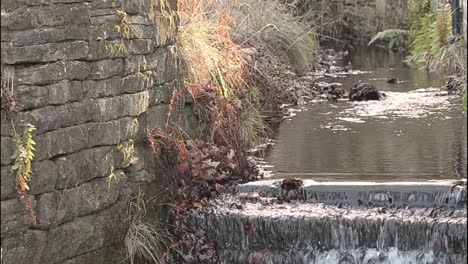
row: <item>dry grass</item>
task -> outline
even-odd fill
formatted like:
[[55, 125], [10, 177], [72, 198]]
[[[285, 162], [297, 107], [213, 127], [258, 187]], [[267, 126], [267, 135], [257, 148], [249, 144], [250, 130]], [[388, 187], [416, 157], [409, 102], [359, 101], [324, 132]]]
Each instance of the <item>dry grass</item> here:
[[[230, 33], [235, 22], [226, 8], [221, 8], [217, 0], [180, 0], [179, 5], [179, 16], [181, 21], [178, 36], [178, 48], [182, 61], [182, 67], [187, 73], [186, 86], [195, 97], [195, 105], [199, 105], [198, 109], [205, 109], [209, 106], [208, 113], [215, 109], [217, 112], [200, 120], [205, 123], [210, 122], [212, 129], [210, 133], [224, 139], [222, 143], [231, 146], [239, 146], [239, 152], [241, 145], [246, 145], [245, 148], [258, 142], [259, 136], [263, 131], [263, 121], [257, 111], [251, 111], [258, 108], [257, 88], [249, 80], [249, 74], [247, 60], [248, 55], [241, 46], [233, 42]], [[219, 92], [213, 91], [212, 95], [222, 97], [210, 101], [217, 104], [210, 106], [202, 104], [195, 94], [203, 90], [209, 90], [215, 86]], [[230, 127], [223, 124], [230, 122], [232, 128], [240, 124], [235, 134]], [[210, 140], [214, 140], [213, 136]]]
[[130, 202], [127, 214], [130, 221], [130, 226], [125, 238], [125, 242], [128, 258], [131, 264], [136, 263], [150, 263], [157, 264], [164, 263], [163, 259], [163, 255], [166, 249], [166, 245], [170, 240], [166, 230], [161, 224], [155, 222], [156, 220], [152, 218], [153, 224], [143, 220], [146, 214], [146, 203], [142, 191]]
[[199, 84], [211, 81], [219, 88], [224, 96], [232, 95], [238, 88], [245, 85], [243, 81], [243, 68], [245, 64], [245, 57], [238, 45], [234, 44], [231, 39], [229, 33], [229, 25], [231, 19], [225, 10], [219, 11], [215, 9], [215, 1], [209, 0], [180, 0], [179, 5], [180, 27], [178, 37], [179, 52], [184, 63], [183, 65], [188, 73], [188, 81], [192, 84]]

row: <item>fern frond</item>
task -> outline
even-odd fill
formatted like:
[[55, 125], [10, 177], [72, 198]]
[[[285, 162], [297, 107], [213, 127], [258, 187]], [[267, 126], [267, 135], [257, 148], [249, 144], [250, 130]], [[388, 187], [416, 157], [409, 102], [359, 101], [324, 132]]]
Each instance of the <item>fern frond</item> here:
[[374, 43], [379, 40], [389, 41], [393, 41], [394, 42], [398, 40], [403, 40], [407, 39], [410, 33], [410, 31], [409, 30], [399, 29], [389, 29], [380, 32], [375, 35], [368, 44], [368, 45], [372, 45]]
[[36, 144], [33, 139], [32, 136], [36, 129], [32, 124], [26, 124], [22, 135], [16, 134], [13, 135], [13, 139], [16, 145], [15, 151], [11, 158], [14, 159], [14, 163], [12, 167], [12, 171], [16, 172], [17, 189], [21, 199], [30, 188], [28, 184], [31, 178], [32, 171], [31, 166], [33, 160], [35, 155], [34, 154], [35, 149], [34, 146]]

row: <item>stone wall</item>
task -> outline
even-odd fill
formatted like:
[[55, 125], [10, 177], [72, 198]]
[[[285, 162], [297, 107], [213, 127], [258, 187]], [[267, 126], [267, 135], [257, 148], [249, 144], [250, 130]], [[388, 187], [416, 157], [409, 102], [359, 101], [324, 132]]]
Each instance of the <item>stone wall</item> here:
[[[177, 85], [177, 60], [175, 52], [176, 18], [173, 11], [177, 6], [174, 0], [164, 7], [158, 5], [166, 1], [146, 0], [2, 0], [1, 27], [1, 53], [2, 79], [13, 78], [18, 101], [23, 107], [14, 122], [17, 131], [21, 130], [21, 122], [32, 123], [37, 129], [33, 137], [37, 144], [28, 198], [31, 202], [38, 221], [35, 225], [26, 220], [24, 208], [17, 196], [11, 158], [15, 146], [12, 140], [12, 126], [3, 113], [1, 123], [1, 242], [3, 263], [117, 263], [122, 258], [122, 243], [128, 227], [126, 215], [128, 201], [142, 185], [156, 181], [151, 156], [145, 142], [146, 129], [164, 125], [171, 92]], [[189, 106], [182, 104], [175, 115], [184, 127], [190, 127], [189, 121], [196, 122]], [[128, 164], [128, 155], [118, 146], [131, 146], [135, 142], [134, 154], [139, 160], [133, 164]]]

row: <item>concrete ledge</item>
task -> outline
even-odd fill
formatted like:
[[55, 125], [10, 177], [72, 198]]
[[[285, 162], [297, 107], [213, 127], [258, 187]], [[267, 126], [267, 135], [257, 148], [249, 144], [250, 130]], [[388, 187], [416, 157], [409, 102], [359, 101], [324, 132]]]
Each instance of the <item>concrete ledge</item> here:
[[[309, 201], [328, 204], [338, 204], [336, 203], [375, 205], [379, 206], [386, 205], [422, 207], [443, 206], [462, 206], [466, 204], [466, 187], [455, 185], [458, 181], [454, 180], [438, 181], [414, 182], [319, 182], [311, 180], [304, 180], [304, 198]], [[281, 180], [266, 180], [239, 185], [236, 189], [236, 193], [249, 193], [262, 192], [271, 197], [282, 195]]]

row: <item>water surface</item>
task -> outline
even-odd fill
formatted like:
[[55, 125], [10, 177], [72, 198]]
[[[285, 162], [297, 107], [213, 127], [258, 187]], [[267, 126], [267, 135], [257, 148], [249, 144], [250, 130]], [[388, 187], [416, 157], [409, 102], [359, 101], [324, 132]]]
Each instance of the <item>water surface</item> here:
[[[458, 96], [446, 96], [439, 88], [444, 84], [443, 79], [427, 72], [408, 68], [403, 63], [404, 55], [375, 50], [360, 50], [349, 55], [342, 63], [352, 65], [354, 69], [364, 73], [323, 80], [322, 81], [341, 83], [345, 88], [350, 88], [355, 81], [362, 80], [370, 82], [387, 95], [385, 100], [379, 101], [351, 103], [347, 101], [314, 103], [306, 106], [307, 110], [298, 113], [293, 119], [282, 123], [278, 129], [275, 146], [267, 153], [266, 160], [272, 166], [273, 178], [281, 178], [289, 176], [328, 181], [339, 180], [406, 181], [466, 178], [467, 149], [466, 144], [466, 116], [463, 111]], [[402, 81], [397, 84], [387, 84], [387, 78], [397, 78]]]

